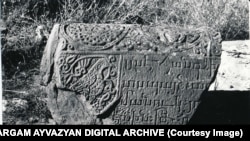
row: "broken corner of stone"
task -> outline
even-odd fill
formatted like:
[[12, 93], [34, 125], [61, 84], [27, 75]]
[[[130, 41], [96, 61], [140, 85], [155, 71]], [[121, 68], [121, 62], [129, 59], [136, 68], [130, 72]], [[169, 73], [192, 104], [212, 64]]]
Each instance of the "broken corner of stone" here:
[[208, 88], [214, 79], [221, 59], [221, 37], [219, 32], [207, 27], [203, 27], [192, 29], [185, 29], [180, 27], [158, 26], [149, 26], [118, 24], [94, 24], [73, 23], [69, 24], [56, 24], [52, 30], [43, 55], [41, 66], [41, 84], [45, 86], [48, 94], [48, 106], [55, 121], [59, 124], [99, 124], [132, 125], [178, 125], [187, 124], [199, 105], [201, 95], [208, 90]]

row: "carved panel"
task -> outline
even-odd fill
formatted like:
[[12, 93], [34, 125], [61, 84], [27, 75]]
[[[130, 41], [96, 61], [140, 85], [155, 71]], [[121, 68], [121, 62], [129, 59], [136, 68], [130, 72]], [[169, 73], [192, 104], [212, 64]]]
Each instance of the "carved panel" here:
[[120, 91], [121, 98], [120, 102], [115, 109], [112, 117], [116, 124], [185, 124], [191, 117], [197, 108], [201, 94], [207, 89], [212, 79], [215, 70], [212, 69], [213, 63], [211, 63], [211, 58], [207, 57], [201, 59], [191, 58], [186, 55], [182, 54], [174, 56], [172, 55], [153, 55], [155, 54], [145, 55], [136, 54], [134, 55], [123, 55], [121, 64]]
[[58, 58], [57, 63], [59, 70], [59, 74], [58, 78], [57, 83], [58, 88], [65, 89], [76, 92], [77, 94], [81, 94], [85, 96], [86, 100], [90, 101], [91, 106], [95, 109], [95, 114], [98, 115], [104, 112], [119, 98], [118, 93], [117, 80], [118, 82], [118, 62], [120, 56], [116, 55], [82, 55], [75, 53], [70, 53], [64, 52], [66, 53], [61, 53], [59, 59]]

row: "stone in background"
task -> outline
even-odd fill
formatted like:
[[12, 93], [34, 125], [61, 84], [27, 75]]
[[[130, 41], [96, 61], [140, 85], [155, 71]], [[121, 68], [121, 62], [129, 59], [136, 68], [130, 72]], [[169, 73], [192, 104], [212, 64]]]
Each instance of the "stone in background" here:
[[232, 91], [249, 91], [250, 89], [250, 40], [245, 40], [247, 41], [226, 41], [222, 42], [222, 49], [221, 64], [218, 71], [216, 78], [216, 79], [209, 89], [211, 91], [219, 90]]

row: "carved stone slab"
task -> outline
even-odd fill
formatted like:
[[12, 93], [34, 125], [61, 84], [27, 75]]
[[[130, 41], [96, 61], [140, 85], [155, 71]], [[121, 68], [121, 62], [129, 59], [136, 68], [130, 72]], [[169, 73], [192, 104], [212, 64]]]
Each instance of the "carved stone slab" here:
[[219, 33], [209, 28], [205, 27], [194, 29], [187, 29], [165, 26], [152, 26], [109, 24], [88, 24], [75, 23], [66, 25], [55, 25], [52, 31], [46, 47], [42, 61], [41, 68], [42, 84], [47, 86], [48, 96], [48, 105], [53, 117], [58, 124], [118, 124], [125, 125], [148, 124], [156, 125], [167, 124], [186, 124], [193, 115], [199, 104], [202, 93], [207, 90], [210, 84], [213, 80], [220, 62], [221, 48], [221, 38]]

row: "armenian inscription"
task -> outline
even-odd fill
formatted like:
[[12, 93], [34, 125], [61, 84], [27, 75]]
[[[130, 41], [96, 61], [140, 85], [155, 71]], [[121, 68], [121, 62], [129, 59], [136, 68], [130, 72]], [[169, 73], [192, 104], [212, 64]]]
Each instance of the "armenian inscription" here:
[[[42, 84], [46, 86], [49, 95], [48, 106], [54, 119], [60, 124], [110, 124], [127, 125], [148, 124], [153, 125], [182, 124], [186, 124], [192, 116], [200, 103], [200, 98], [203, 92], [207, 90], [215, 76], [220, 63], [221, 45], [221, 38], [219, 33], [207, 27], [203, 27], [189, 30], [175, 27], [152, 26], [103, 24], [79, 24], [55, 25], [53, 29], [46, 47], [42, 61], [41, 68]], [[106, 123], [104, 119], [109, 119], [109, 123]]]

